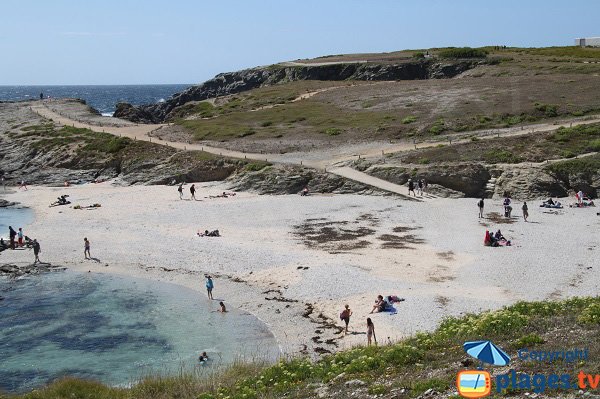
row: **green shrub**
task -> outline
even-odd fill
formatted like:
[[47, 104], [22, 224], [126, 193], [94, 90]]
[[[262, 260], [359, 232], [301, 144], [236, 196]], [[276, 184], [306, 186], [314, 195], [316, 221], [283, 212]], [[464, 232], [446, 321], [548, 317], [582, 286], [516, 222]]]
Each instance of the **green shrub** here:
[[245, 166], [245, 170], [253, 172], [262, 170], [263, 169], [270, 164], [264, 163], [250, 163]]
[[600, 139], [597, 139], [590, 141], [588, 145], [588, 149], [595, 152], [598, 151], [600, 151]]
[[338, 135], [342, 133], [342, 130], [338, 128], [328, 128], [323, 131], [323, 132], [328, 135], [330, 136], [334, 136]]
[[515, 345], [519, 348], [526, 348], [534, 345], [541, 344], [545, 343], [544, 339], [542, 339], [539, 335], [532, 333], [522, 337], [515, 341]]
[[415, 122], [417, 120], [416, 116], [414, 116], [410, 115], [402, 119], [401, 122], [403, 124], [409, 124]]
[[265, 121], [261, 123], [261, 126], [264, 127], [268, 127], [272, 125], [274, 123], [271, 121]]
[[545, 117], [554, 117], [558, 116], [558, 107], [557, 105], [545, 104], [536, 103], [535, 102], [534, 107], [537, 111], [544, 113]]
[[495, 312], [486, 312], [479, 315], [468, 315], [463, 318], [450, 317], [441, 322], [438, 332], [440, 336], [450, 338], [475, 338], [490, 335], [503, 335], [520, 331], [527, 323], [530, 318], [515, 311], [506, 309]]
[[412, 54], [412, 58], [418, 59], [422, 59], [425, 58], [425, 54], [422, 52], [416, 52]]
[[483, 156], [485, 160], [490, 163], [517, 163], [521, 162], [521, 158], [517, 155], [516, 155], [509, 151], [503, 150], [493, 149], [485, 152]]
[[461, 48], [450, 48], [441, 50], [438, 54], [441, 58], [450, 58], [454, 59], [465, 58], [485, 58], [489, 52], [483, 49], [478, 49], [467, 47]]
[[429, 129], [429, 133], [436, 135], [438, 135], [445, 131], [447, 129], [444, 120], [440, 117]]
[[600, 324], [600, 303], [596, 302], [590, 304], [583, 310], [578, 318], [578, 321], [585, 324]]
[[382, 395], [386, 393], [387, 393], [387, 388], [385, 385], [377, 384], [372, 384], [368, 389], [368, 393], [372, 395]]

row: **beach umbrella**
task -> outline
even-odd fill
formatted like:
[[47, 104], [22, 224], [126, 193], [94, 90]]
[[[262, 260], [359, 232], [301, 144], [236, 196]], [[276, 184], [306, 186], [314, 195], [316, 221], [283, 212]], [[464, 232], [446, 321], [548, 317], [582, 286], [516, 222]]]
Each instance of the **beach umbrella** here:
[[504, 366], [509, 364], [510, 358], [505, 352], [490, 341], [484, 340], [480, 341], [472, 341], [463, 343], [463, 347], [466, 353], [482, 362], [498, 366]]

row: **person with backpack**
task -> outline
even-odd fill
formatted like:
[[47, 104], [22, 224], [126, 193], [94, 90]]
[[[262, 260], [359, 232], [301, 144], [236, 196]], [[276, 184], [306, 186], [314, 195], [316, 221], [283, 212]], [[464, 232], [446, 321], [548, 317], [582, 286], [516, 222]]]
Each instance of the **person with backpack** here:
[[345, 335], [347, 335], [348, 331], [348, 327], [350, 319], [352, 312], [348, 304], [346, 304], [344, 309], [340, 314], [340, 318], [345, 324]]
[[479, 218], [483, 218], [484, 204], [484, 198], [482, 197], [478, 203], [479, 213]]

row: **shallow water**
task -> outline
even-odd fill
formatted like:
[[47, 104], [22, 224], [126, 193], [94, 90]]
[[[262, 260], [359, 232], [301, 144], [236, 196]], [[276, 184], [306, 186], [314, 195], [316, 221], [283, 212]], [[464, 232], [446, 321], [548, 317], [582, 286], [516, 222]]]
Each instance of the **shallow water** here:
[[34, 214], [32, 210], [27, 208], [0, 208], [0, 237], [3, 237], [8, 240], [9, 234], [8, 226], [12, 226], [16, 231], [20, 227], [24, 227], [24, 234], [28, 235], [27, 231], [26, 226], [32, 222], [34, 218]]
[[[174, 285], [145, 280], [90, 273], [58, 272], [17, 280], [0, 279], [0, 346], [0, 390], [11, 392], [24, 392], [66, 375], [98, 380], [113, 385], [133, 384], [140, 377], [151, 374], [178, 374], [182, 369], [191, 370], [200, 367], [215, 367], [242, 357], [258, 356], [262, 359], [274, 360], [278, 354], [276, 341], [263, 323], [251, 315], [234, 310], [224, 314], [212, 312], [218, 308], [218, 301], [209, 301], [200, 293]], [[211, 360], [205, 365], [198, 365], [197, 356], [206, 350]]]

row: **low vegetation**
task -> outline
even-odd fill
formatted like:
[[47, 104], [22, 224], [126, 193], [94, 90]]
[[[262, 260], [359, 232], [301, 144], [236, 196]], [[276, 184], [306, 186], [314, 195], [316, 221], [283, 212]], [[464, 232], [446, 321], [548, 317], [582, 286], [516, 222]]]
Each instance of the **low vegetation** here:
[[[366, 398], [370, 395], [392, 395], [399, 398], [414, 398], [429, 389], [452, 395], [457, 371], [477, 367], [477, 363], [463, 352], [462, 345], [465, 341], [489, 339], [509, 353], [512, 358], [511, 367], [522, 373], [569, 374], [574, 378], [581, 369], [593, 371], [600, 369], [600, 347], [590, 344], [600, 339], [600, 297], [570, 299], [557, 302], [520, 302], [500, 310], [445, 319], [435, 332], [418, 334], [400, 342], [368, 347], [360, 347], [325, 356], [318, 361], [302, 358], [283, 359], [274, 365], [238, 363], [226, 369], [202, 374], [188, 374], [172, 377], [145, 378], [132, 388], [110, 388], [97, 383], [68, 379], [56, 382], [45, 388], [12, 398], [29, 399], [88, 398], [200, 398], [204, 399], [293, 398], [314, 398], [318, 389], [323, 389], [331, 397], [345, 397]], [[588, 359], [575, 362], [534, 362], [518, 359], [516, 352], [524, 347], [533, 350], [559, 350], [584, 347], [589, 350]], [[348, 386], [345, 381], [360, 380], [364, 387]], [[549, 395], [562, 395], [564, 391], [550, 390]], [[515, 395], [515, 390], [502, 392], [501, 396]]]
[[539, 162], [563, 158], [571, 158], [576, 156], [600, 151], [600, 124], [588, 124], [568, 128], [562, 127], [552, 132], [547, 132], [516, 137], [502, 137], [484, 140], [480, 140], [475, 137], [470, 142], [450, 145], [433, 147], [392, 155], [389, 158], [408, 163], [432, 163], [471, 161], [491, 163], [502, 163]]
[[473, 48], [467, 47], [461, 48], [449, 48], [438, 51], [437, 55], [442, 58], [460, 59], [473, 58], [484, 58], [488, 55], [488, 51], [484, 49]]

